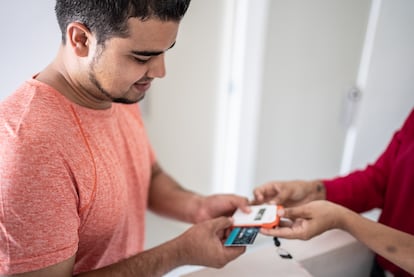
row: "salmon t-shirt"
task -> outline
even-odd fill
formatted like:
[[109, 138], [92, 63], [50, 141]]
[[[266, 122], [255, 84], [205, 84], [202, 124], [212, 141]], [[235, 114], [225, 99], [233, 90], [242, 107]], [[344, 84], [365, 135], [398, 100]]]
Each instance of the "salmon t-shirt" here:
[[152, 165], [156, 160], [147, 137], [137, 105], [113, 104], [111, 108], [104, 110], [93, 110], [74, 104], [51, 87], [32, 78], [26, 82], [13, 94], [0, 103], [0, 274], [12, 274], [36, 270], [56, 264], [76, 255], [74, 274], [85, 272], [112, 264], [143, 251], [144, 237], [144, 223]]

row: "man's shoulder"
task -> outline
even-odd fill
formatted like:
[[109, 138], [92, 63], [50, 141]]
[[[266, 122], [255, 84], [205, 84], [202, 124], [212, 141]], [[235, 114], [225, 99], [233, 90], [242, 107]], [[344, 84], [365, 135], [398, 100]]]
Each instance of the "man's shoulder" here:
[[55, 95], [36, 82], [27, 81], [23, 84], [12, 94], [0, 103], [0, 136], [2, 148], [18, 147], [23, 149], [49, 145], [50, 146], [60, 144], [59, 141], [63, 141], [68, 137], [67, 133], [70, 132], [70, 128], [73, 121], [59, 95]]
[[9, 129], [17, 131], [22, 125], [37, 127], [44, 125], [50, 125], [57, 117], [61, 117], [66, 113], [62, 109], [62, 103], [59, 98], [59, 95], [51, 91], [50, 87], [47, 86], [33, 80], [30, 80], [25, 82], [13, 93], [0, 103], [0, 119], [3, 126], [7, 125]]

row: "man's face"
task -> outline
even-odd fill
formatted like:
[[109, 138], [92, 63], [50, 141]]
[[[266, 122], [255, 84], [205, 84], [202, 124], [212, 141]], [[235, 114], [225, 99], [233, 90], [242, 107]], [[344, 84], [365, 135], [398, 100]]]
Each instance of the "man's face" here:
[[178, 31], [179, 23], [171, 21], [166, 22], [153, 19], [142, 21], [132, 17], [128, 22], [129, 34], [128, 38], [121, 38], [115, 37], [106, 41], [104, 47], [98, 46], [89, 65], [89, 80], [95, 88], [96, 97], [105, 101], [124, 103], [135, 103], [143, 99], [154, 78], [161, 78], [165, 76], [165, 63], [164, 58], [165, 52], [174, 45]]

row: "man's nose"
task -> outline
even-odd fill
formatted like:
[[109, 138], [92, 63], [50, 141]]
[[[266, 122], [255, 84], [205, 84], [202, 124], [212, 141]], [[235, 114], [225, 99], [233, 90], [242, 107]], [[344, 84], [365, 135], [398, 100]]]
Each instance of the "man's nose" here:
[[147, 76], [151, 78], [161, 78], [165, 77], [166, 73], [165, 62], [165, 53], [163, 53], [161, 54], [153, 57], [151, 61], [150, 67], [149, 67]]

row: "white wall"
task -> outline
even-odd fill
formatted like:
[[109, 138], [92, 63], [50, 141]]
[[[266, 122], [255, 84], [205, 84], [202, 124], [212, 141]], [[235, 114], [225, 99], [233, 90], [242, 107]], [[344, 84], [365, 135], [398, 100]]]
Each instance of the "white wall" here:
[[12, 1], [0, 1], [0, 35], [1, 39], [0, 52], [0, 101], [14, 91], [22, 82], [43, 69], [47, 64], [51, 62], [57, 51], [60, 41], [60, 32], [54, 14], [54, 0], [38, 0], [34, 1], [18, 0]]
[[229, 1], [215, 0], [193, 0], [188, 12], [182, 22], [176, 45], [166, 56], [167, 75], [164, 79], [156, 81], [147, 97], [144, 107], [147, 111], [144, 119], [152, 142], [162, 166], [169, 172], [181, 183], [190, 189], [202, 193], [210, 193], [213, 188], [216, 129], [219, 95], [221, 91], [221, 70], [225, 62], [225, 46], [228, 41], [227, 33], [228, 25], [226, 14], [232, 11], [227, 9]]

